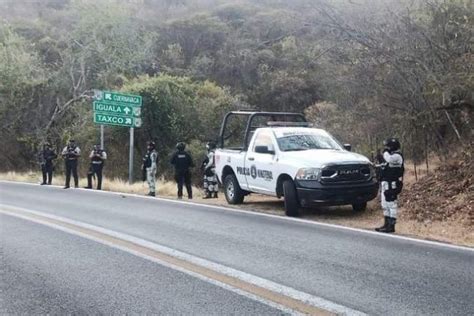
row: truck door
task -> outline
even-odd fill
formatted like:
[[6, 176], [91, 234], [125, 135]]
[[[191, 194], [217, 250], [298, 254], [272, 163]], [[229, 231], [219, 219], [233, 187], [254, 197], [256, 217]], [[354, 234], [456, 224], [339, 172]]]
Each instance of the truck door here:
[[[278, 175], [276, 173], [276, 163], [277, 159], [275, 150], [276, 148], [272, 131], [267, 129], [268, 130], [263, 130], [257, 131], [254, 140], [250, 145], [246, 155], [245, 166], [249, 172], [246, 176], [248, 187], [252, 191], [275, 195], [276, 187], [276, 178]], [[264, 151], [265, 147], [268, 151]]]

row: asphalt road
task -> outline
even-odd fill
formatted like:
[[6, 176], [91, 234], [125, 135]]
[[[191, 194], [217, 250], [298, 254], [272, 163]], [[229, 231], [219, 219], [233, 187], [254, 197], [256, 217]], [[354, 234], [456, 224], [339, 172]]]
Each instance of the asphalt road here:
[[[472, 315], [474, 311], [474, 251], [461, 248], [447, 247], [405, 239], [311, 223], [199, 205], [82, 190], [63, 190], [59, 188], [0, 182], [0, 204], [24, 208], [97, 226], [142, 239], [312, 295], [351, 309], [374, 315]], [[227, 314], [282, 314], [284, 311], [181, 272], [86, 239], [4, 214], [1, 219], [2, 273], [1, 312], [34, 314], [41, 313], [94, 313]]]

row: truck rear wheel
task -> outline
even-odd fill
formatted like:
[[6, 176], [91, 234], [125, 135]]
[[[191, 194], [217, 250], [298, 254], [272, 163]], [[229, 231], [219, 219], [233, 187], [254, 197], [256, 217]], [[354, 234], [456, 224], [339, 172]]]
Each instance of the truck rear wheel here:
[[295, 217], [299, 216], [299, 203], [296, 190], [294, 183], [290, 180], [287, 180], [283, 182], [283, 189], [285, 208], [285, 213], [286, 215], [291, 217]]
[[352, 207], [354, 212], [362, 212], [366, 210], [367, 206], [367, 202], [363, 202], [365, 203], [358, 203], [352, 204]]
[[242, 204], [244, 199], [244, 193], [242, 189], [241, 189], [237, 179], [234, 174], [230, 174], [225, 177], [224, 182], [224, 191], [226, 199], [229, 204]]

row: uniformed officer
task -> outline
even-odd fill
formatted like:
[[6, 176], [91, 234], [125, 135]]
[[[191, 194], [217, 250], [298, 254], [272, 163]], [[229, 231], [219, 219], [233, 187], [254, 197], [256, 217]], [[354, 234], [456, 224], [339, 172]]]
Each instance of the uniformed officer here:
[[158, 154], [157, 154], [155, 142], [149, 141], [147, 145], [147, 151], [143, 159], [143, 165], [142, 167], [149, 187], [149, 191], [148, 196], [156, 196], [156, 182], [157, 160]]
[[202, 168], [204, 172], [204, 181], [203, 183], [205, 196], [204, 197], [205, 199], [212, 198], [218, 198], [218, 185], [215, 167], [215, 152], [216, 144], [213, 142], [208, 142], [206, 146], [207, 152], [208, 152], [205, 160], [203, 161]]
[[185, 185], [188, 194], [188, 198], [192, 199], [193, 195], [192, 194], [191, 175], [190, 168], [194, 166], [194, 164], [191, 155], [185, 151], [185, 145], [183, 142], [179, 142], [176, 146], [177, 151], [173, 155], [171, 159], [171, 163], [175, 169], [175, 179], [177, 183], [178, 191], [178, 199], [182, 199], [183, 191], [183, 184]]
[[40, 152], [38, 157], [42, 172], [42, 177], [43, 181], [42, 181], [41, 185], [51, 185], [52, 181], [53, 174], [54, 168], [53, 160], [57, 158], [57, 155], [55, 151], [51, 148], [51, 143], [47, 142], [43, 145], [43, 149]]
[[70, 183], [71, 173], [74, 178], [75, 189], [76, 187], [77, 189], [79, 182], [77, 170], [78, 163], [78, 159], [80, 156], [80, 148], [76, 144], [74, 140], [70, 140], [67, 146], [62, 150], [62, 156], [65, 160], [66, 180], [64, 189], [68, 189], [70, 187]]
[[101, 190], [102, 184], [102, 173], [105, 161], [107, 159], [107, 155], [105, 151], [99, 146], [101, 145], [95, 144], [89, 156], [91, 161], [89, 171], [87, 175], [88, 181], [88, 185], [84, 188], [92, 189], [92, 179], [95, 174], [97, 181], [97, 190]]
[[403, 156], [400, 150], [400, 142], [395, 138], [390, 138], [384, 141], [384, 148], [383, 156], [384, 162], [381, 166], [381, 203], [384, 215], [384, 225], [374, 230], [386, 233], [391, 233], [395, 232], [395, 227], [398, 209], [398, 198], [403, 186], [404, 162]]

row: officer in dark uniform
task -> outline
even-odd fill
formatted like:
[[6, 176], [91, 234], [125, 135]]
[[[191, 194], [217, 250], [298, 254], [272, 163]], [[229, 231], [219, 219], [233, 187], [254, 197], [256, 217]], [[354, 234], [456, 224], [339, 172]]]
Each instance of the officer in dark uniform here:
[[42, 174], [43, 181], [42, 181], [41, 185], [47, 185], [45, 184], [51, 185], [52, 181], [53, 173], [54, 169], [53, 160], [57, 158], [57, 154], [56, 153], [51, 147], [50, 143], [46, 142], [43, 146], [43, 149], [40, 151], [39, 156], [39, 161], [41, 166]]
[[177, 183], [178, 189], [178, 199], [182, 199], [183, 191], [183, 184], [185, 185], [188, 194], [188, 198], [192, 200], [192, 194], [191, 175], [190, 168], [194, 166], [193, 160], [190, 154], [185, 151], [185, 145], [183, 142], [179, 142], [176, 146], [177, 151], [173, 155], [171, 159], [171, 163], [175, 169], [175, 179]]
[[89, 156], [91, 161], [89, 171], [87, 175], [88, 181], [87, 189], [92, 189], [92, 177], [95, 175], [97, 178], [97, 190], [101, 190], [102, 184], [102, 173], [105, 161], [107, 158], [107, 154], [100, 146], [100, 145], [95, 144]]
[[80, 156], [80, 148], [76, 144], [74, 140], [70, 140], [67, 146], [63, 148], [62, 155], [63, 159], [64, 157], [65, 163], [66, 177], [66, 181], [64, 189], [68, 189], [70, 186], [70, 182], [71, 174], [73, 174], [75, 187], [77, 188], [79, 183], [77, 168], [78, 164], [78, 159]]
[[398, 210], [398, 196], [401, 192], [403, 185], [404, 163], [404, 159], [400, 149], [400, 142], [395, 138], [390, 138], [384, 141], [383, 163], [381, 166], [381, 200], [384, 216], [384, 225], [374, 230], [386, 233], [394, 233]]

